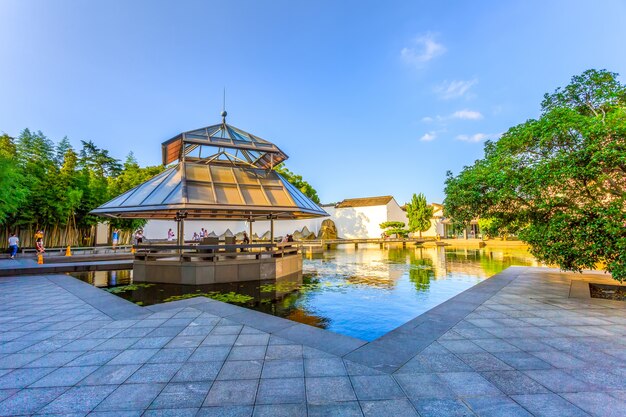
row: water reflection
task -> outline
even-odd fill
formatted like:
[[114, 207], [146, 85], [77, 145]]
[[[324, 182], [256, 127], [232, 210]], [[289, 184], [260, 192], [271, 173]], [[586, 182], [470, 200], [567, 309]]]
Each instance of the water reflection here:
[[[538, 265], [529, 253], [518, 249], [453, 249], [441, 247], [423, 248], [398, 248], [380, 249], [376, 246], [361, 246], [357, 249], [348, 247], [307, 256], [304, 261], [302, 278], [285, 278], [275, 282], [255, 282], [193, 286], [161, 284], [116, 294], [141, 305], [157, 304], [172, 296], [188, 297], [201, 293], [218, 293], [229, 301], [228, 294], [243, 295], [248, 297], [232, 297], [231, 302], [292, 320], [367, 340], [372, 340], [511, 265]], [[132, 271], [104, 271], [80, 274], [79, 278], [99, 287], [126, 285], [132, 282]]]

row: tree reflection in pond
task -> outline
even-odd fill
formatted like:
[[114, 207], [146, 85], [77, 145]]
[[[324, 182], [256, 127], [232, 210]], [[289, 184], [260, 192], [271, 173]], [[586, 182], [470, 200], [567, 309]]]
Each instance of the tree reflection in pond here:
[[[382, 249], [364, 245], [357, 248], [345, 247], [304, 258], [302, 276], [283, 279], [276, 282], [249, 282], [203, 286], [189, 286], [162, 284], [121, 292], [117, 295], [133, 302], [148, 305], [160, 303], [167, 299], [185, 299], [197, 293], [211, 294], [213, 297], [288, 319], [371, 341], [511, 265], [537, 265], [534, 260], [526, 251], [510, 249], [460, 249], [436, 247], [428, 248], [415, 247]], [[126, 285], [133, 284], [129, 271], [115, 273], [111, 271], [95, 274], [83, 274], [80, 278], [97, 286]]]

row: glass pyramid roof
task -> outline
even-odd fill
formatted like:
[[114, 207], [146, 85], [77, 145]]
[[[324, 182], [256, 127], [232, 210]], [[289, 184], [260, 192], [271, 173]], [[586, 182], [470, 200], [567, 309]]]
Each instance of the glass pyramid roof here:
[[162, 144], [164, 165], [179, 161], [175, 165], [147, 181], [93, 210], [91, 214], [121, 218], [146, 218], [173, 219], [179, 211], [187, 211], [187, 218], [206, 219], [243, 219], [272, 217], [286, 219], [298, 219], [328, 216], [326, 212], [271, 168], [288, 158], [276, 145], [225, 123], [225, 112], [224, 119], [222, 123], [182, 133]]
[[279, 219], [299, 219], [328, 216], [326, 212], [275, 171], [241, 166], [211, 165], [194, 162], [182, 162], [95, 209], [92, 214], [121, 218], [142, 218], [173, 219], [178, 211], [187, 211], [187, 219], [235, 219], [266, 218], [271, 215]]
[[191, 160], [220, 161], [246, 164], [253, 167], [262, 168], [272, 168], [289, 157], [275, 145], [268, 141], [230, 125], [226, 123], [225, 118], [222, 123], [182, 133], [162, 144], [163, 164], [166, 165], [178, 160]]

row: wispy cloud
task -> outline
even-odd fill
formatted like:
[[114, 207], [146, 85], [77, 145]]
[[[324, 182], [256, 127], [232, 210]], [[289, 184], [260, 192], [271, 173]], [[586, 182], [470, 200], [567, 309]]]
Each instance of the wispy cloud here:
[[475, 143], [477, 142], [481, 142], [486, 140], [497, 139], [502, 135], [498, 134], [494, 134], [477, 133], [475, 133], [477, 134], [469, 135], [464, 135], [466, 134], [456, 136], [456, 139], [462, 141]]
[[483, 116], [480, 112], [466, 109], [462, 110], [460, 110], [453, 113], [450, 117], [453, 118], [467, 120], [479, 120], [483, 118]]
[[473, 79], [471, 80], [461, 80], [445, 81], [439, 85], [435, 87], [434, 91], [443, 99], [449, 99], [458, 98], [467, 95], [472, 86], [478, 83], [478, 79]]
[[442, 55], [446, 50], [445, 46], [435, 40], [435, 36], [431, 33], [427, 33], [427, 34], [419, 36], [413, 39], [410, 46], [403, 48], [400, 53], [402, 58], [405, 62], [418, 68], [423, 67], [428, 62], [438, 56]]
[[426, 142], [434, 140], [437, 136], [436, 132], [433, 131], [425, 133], [421, 138], [420, 136], [420, 141], [422, 141]]
[[480, 120], [484, 118], [482, 113], [478, 111], [466, 109], [462, 109], [445, 116], [439, 115], [422, 117], [421, 121], [424, 123], [430, 123], [437, 122], [443, 124], [448, 121], [453, 119], [468, 120]]

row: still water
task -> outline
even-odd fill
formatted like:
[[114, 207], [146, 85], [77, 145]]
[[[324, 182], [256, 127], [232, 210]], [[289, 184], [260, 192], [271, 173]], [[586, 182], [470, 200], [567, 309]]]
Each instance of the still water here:
[[439, 247], [435, 248], [380, 249], [376, 246], [368, 247], [361, 246], [357, 249], [349, 248], [327, 251], [322, 254], [307, 256], [304, 260], [302, 281], [257, 282], [200, 286], [187, 286], [164, 284], [132, 285], [132, 271], [103, 271], [71, 274], [82, 280], [111, 291], [117, 295], [140, 305], [149, 305], [202, 294], [210, 297], [365, 340], [373, 340], [511, 265], [538, 265], [533, 257], [524, 249], [455, 249]]

